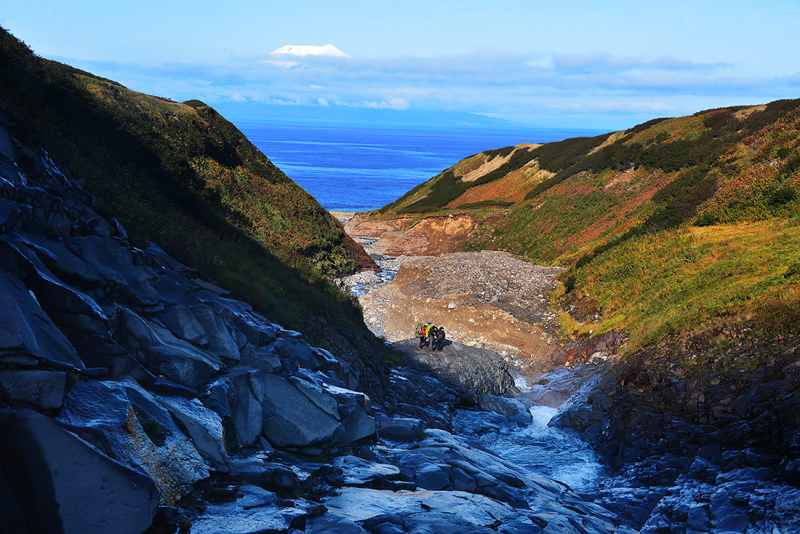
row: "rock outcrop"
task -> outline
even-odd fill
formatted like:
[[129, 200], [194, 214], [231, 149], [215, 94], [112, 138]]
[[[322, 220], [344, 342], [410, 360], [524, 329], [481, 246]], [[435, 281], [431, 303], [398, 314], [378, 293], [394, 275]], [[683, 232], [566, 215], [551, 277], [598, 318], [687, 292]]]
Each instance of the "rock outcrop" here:
[[[4, 495], [26, 504], [14, 520], [32, 528], [38, 521], [36, 510], [61, 510], [51, 518], [67, 532], [88, 531], [111, 532], [114, 518], [136, 533], [150, 526], [159, 504], [172, 505], [213, 471], [228, 472], [231, 452], [255, 444], [298, 449], [312, 446], [322, 450], [374, 436], [376, 428], [369, 397], [350, 389], [358, 385], [358, 376], [348, 364], [266, 319], [246, 304], [226, 298], [227, 292], [197, 278], [197, 272], [175, 261], [153, 243], [144, 251], [132, 248], [123, 226], [94, 212], [95, 199], [47, 157], [12, 142], [2, 143], [0, 178], [4, 218], [0, 238], [0, 411], [5, 430], [0, 466], [7, 484]], [[108, 481], [80, 494], [68, 490], [94, 483], [94, 475]], [[30, 461], [16, 462], [14, 450], [30, 449]], [[11, 140], [5, 126], [0, 124], [0, 138]], [[84, 505], [105, 502], [93, 513]], [[41, 489], [42, 499], [28, 502]], [[54, 420], [40, 413], [59, 414]]]
[[420, 351], [418, 338], [396, 342], [394, 346], [402, 351], [412, 366], [430, 372], [456, 388], [464, 398], [476, 405], [484, 395], [504, 396], [502, 395], [518, 396], [519, 392], [509, 371], [508, 364], [496, 352], [447, 341], [441, 351], [434, 351], [427, 347]]
[[735, 356], [739, 361], [750, 360], [757, 366], [753, 370], [717, 371], [686, 379], [665, 376], [657, 347], [638, 353], [612, 367], [605, 362], [593, 370], [586, 365], [575, 374], [562, 373], [542, 389], [555, 384], [558, 391], [576, 391], [549, 424], [574, 430], [606, 457], [617, 473], [589, 497], [617, 514], [625, 524], [642, 532], [659, 532], [666, 529], [706, 532], [790, 532], [799, 529], [800, 487], [800, 343], [789, 335], [776, 339], [744, 339], [718, 355], [720, 363]]

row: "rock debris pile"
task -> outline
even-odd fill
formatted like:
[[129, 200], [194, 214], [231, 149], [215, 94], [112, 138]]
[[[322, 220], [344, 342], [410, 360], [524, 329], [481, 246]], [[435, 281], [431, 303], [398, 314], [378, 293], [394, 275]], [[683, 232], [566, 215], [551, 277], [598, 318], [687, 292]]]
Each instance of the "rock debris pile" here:
[[404, 256], [392, 259], [386, 267], [379, 257], [378, 262], [382, 268], [397, 268], [396, 274], [390, 283], [374, 285], [359, 296], [366, 322], [375, 333], [392, 342], [412, 338], [414, 325], [429, 320], [446, 328], [448, 338], [463, 343], [489, 349], [502, 354], [516, 366], [529, 371], [544, 371], [552, 367], [554, 353], [561, 347], [558, 335], [558, 317], [549, 310], [549, 295], [559, 283], [553, 278], [564, 269], [556, 267], [542, 267], [516, 259], [506, 252], [483, 251], [478, 253], [454, 253], [420, 257]]

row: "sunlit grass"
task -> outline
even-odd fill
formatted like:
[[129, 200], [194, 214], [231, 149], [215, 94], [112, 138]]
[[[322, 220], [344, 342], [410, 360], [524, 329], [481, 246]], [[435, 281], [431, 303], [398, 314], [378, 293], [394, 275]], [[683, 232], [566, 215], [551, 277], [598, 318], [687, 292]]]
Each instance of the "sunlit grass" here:
[[772, 220], [756, 223], [673, 230], [632, 239], [605, 253], [572, 274], [575, 291], [587, 293], [597, 302], [603, 318], [600, 324], [564, 324], [578, 335], [588, 335], [591, 329], [594, 334], [620, 328], [630, 336], [626, 351], [636, 350], [664, 336], [696, 328], [719, 317], [746, 319], [765, 331], [800, 329], [800, 227], [787, 220]]

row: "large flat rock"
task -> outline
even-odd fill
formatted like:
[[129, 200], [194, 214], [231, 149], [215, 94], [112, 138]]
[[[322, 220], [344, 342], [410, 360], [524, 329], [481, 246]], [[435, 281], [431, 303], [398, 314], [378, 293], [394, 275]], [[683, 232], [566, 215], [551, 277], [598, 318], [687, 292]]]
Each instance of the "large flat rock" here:
[[21, 515], [30, 532], [59, 532], [81, 534], [89, 532], [113, 532], [121, 534], [139, 534], [149, 527], [158, 509], [159, 497], [155, 484], [146, 476], [112, 460], [87, 443], [61, 428], [48, 417], [33, 412], [11, 413], [0, 413], [0, 439], [7, 454], [1, 455], [2, 469], [15, 493], [23, 504]]
[[81, 369], [84, 367], [75, 349], [42, 309], [27, 288], [15, 277], [0, 271], [0, 300], [3, 304], [0, 308], [0, 354], [26, 354], [45, 363], [59, 367], [69, 367]]

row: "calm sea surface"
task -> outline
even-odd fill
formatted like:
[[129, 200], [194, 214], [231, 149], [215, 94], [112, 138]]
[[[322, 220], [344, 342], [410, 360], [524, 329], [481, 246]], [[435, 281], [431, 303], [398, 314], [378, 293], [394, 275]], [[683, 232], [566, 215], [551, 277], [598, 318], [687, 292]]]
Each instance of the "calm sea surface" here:
[[556, 141], [572, 137], [599, 135], [600, 131], [557, 129], [521, 129], [423, 128], [331, 126], [241, 122], [236, 126], [287, 175], [317, 199], [324, 208], [334, 211], [366, 211], [379, 208], [395, 200], [417, 185], [431, 178], [466, 157], [487, 150], [523, 143], [536, 143]]

